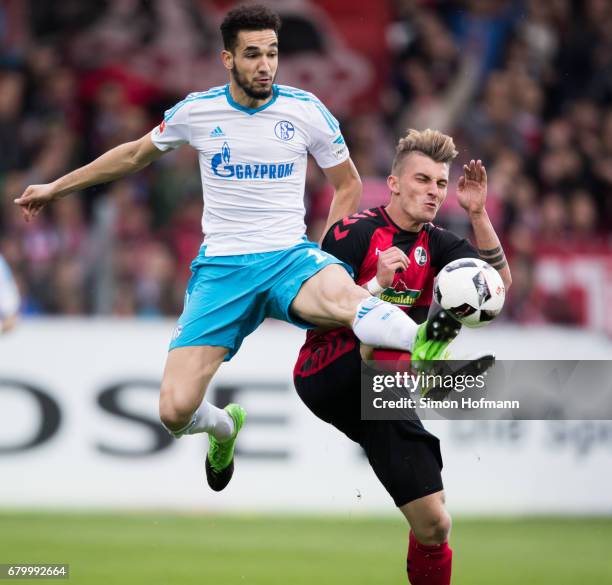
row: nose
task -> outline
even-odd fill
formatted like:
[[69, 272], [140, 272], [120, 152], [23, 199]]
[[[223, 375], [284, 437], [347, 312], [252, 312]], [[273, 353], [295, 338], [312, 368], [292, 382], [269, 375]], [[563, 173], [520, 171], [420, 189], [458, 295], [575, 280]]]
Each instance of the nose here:
[[270, 62], [268, 58], [264, 56], [259, 62], [258, 65], [258, 72], [260, 73], [264, 73], [269, 74], [272, 70]]

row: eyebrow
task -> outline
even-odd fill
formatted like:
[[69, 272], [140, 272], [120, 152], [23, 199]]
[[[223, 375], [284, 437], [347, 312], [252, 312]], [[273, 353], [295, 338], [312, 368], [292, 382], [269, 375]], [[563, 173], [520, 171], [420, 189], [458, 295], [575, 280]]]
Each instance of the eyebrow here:
[[[424, 173], [420, 172], [419, 172], [414, 175], [417, 177], [422, 177], [428, 180], [430, 180], [433, 178], [428, 175]], [[448, 183], [448, 179], [444, 178], [440, 178], [435, 181], [437, 182], [441, 182]]]
[[[257, 51], [262, 49], [260, 48], [262, 47], [249, 45], [242, 50], [245, 51], [250, 51], [254, 50]], [[267, 49], [274, 48], [278, 48], [278, 44], [279, 43], [275, 42], [268, 45]]]

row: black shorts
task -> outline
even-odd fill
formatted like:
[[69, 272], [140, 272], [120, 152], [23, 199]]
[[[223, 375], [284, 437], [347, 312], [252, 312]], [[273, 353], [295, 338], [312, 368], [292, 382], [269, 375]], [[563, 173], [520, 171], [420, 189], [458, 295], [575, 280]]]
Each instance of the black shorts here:
[[361, 420], [360, 391], [361, 362], [359, 348], [354, 349], [310, 376], [294, 376], [294, 382], [300, 398], [317, 417], [331, 424], [362, 446], [375, 473], [398, 507], [424, 496], [443, 490], [441, 474], [442, 460], [438, 438], [427, 431], [419, 420], [383, 421], [373, 421]]

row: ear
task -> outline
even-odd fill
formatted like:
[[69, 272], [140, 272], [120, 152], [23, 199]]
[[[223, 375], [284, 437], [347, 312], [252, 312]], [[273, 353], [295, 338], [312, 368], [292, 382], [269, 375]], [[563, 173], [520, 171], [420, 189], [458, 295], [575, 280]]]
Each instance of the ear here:
[[233, 68], [234, 58], [234, 56], [231, 51], [223, 50], [221, 54], [221, 57], [224, 68], [229, 71]]
[[393, 175], [389, 175], [387, 178], [387, 183], [388, 187], [393, 195], [398, 195], [399, 193], [399, 180], [397, 176]]

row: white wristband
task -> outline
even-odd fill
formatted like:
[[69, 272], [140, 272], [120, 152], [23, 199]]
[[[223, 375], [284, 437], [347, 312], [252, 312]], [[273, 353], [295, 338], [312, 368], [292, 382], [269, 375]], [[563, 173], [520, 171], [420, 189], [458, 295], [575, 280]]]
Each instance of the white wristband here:
[[378, 297], [383, 291], [385, 287], [381, 286], [375, 275], [371, 280], [366, 283], [366, 288], [370, 294]]

